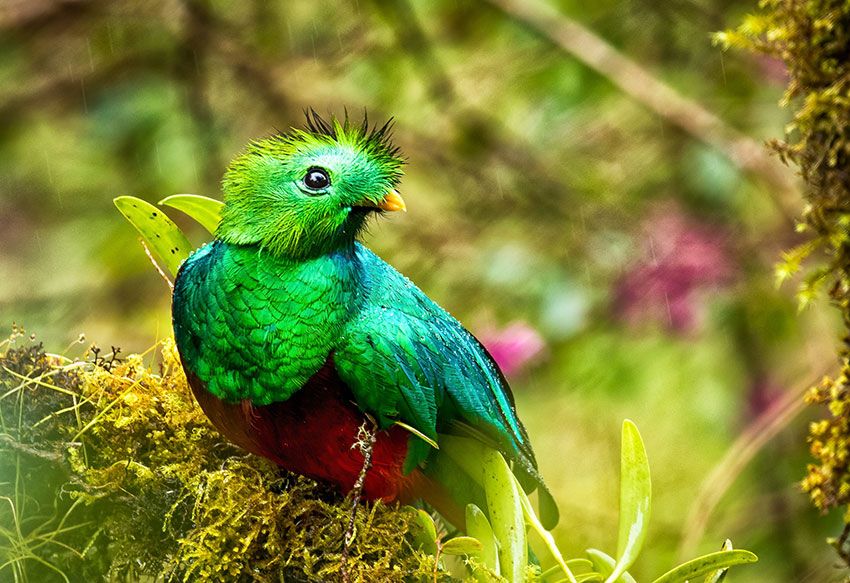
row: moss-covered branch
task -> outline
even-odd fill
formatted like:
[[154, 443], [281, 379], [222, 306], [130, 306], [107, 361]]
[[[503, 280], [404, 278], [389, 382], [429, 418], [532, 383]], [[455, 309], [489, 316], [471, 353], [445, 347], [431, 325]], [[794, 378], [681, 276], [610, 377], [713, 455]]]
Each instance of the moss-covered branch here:
[[[207, 421], [189, 393], [172, 341], [163, 342], [157, 373], [151, 371], [142, 356], [132, 356], [123, 361], [72, 362], [45, 354], [39, 345], [11, 346], [0, 359], [0, 476], [0, 527], [0, 563], [32, 580], [99, 580], [105, 573], [129, 581], [151, 576], [173, 581], [190, 580], [315, 581], [338, 580], [351, 503], [308, 479], [287, 474], [265, 460], [251, 456], [226, 443]], [[413, 549], [405, 535], [416, 515], [414, 510], [375, 504], [358, 513], [347, 566], [352, 581], [400, 581], [435, 576], [434, 556]]]

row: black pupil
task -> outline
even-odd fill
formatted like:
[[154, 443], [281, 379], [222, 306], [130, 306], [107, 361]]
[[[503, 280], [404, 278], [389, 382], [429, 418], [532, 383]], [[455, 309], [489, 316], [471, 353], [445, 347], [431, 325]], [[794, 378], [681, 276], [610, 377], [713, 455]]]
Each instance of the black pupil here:
[[311, 189], [321, 189], [327, 187], [330, 182], [329, 178], [326, 172], [319, 168], [312, 168], [307, 173], [304, 179], [304, 183]]

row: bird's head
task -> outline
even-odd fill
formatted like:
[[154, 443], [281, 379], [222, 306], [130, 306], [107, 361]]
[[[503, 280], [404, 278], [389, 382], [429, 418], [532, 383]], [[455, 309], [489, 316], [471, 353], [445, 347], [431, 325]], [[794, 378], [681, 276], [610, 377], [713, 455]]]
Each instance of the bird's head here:
[[395, 189], [402, 173], [403, 159], [389, 137], [391, 123], [370, 129], [365, 120], [362, 125], [351, 124], [347, 117], [341, 121], [332, 117], [328, 122], [310, 111], [305, 129], [293, 129], [288, 133], [252, 142], [243, 153], [231, 163], [223, 179], [224, 206], [216, 237], [232, 244], [252, 244], [277, 255], [294, 259], [310, 258], [341, 249], [350, 248], [369, 215], [386, 211], [406, 210], [404, 202]]

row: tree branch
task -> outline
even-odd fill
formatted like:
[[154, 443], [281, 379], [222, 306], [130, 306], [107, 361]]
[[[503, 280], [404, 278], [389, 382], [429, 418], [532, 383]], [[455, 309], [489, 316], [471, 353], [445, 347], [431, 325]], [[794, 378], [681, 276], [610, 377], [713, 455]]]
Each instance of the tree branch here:
[[788, 171], [777, 161], [769, 156], [760, 143], [730, 126], [699, 103], [680, 94], [583, 25], [539, 1], [515, 0], [486, 0], [492, 5], [507, 15], [519, 21], [606, 78], [623, 92], [667, 121], [720, 152], [741, 170], [764, 180], [768, 186], [768, 192], [785, 218], [791, 222], [798, 215], [797, 190]]

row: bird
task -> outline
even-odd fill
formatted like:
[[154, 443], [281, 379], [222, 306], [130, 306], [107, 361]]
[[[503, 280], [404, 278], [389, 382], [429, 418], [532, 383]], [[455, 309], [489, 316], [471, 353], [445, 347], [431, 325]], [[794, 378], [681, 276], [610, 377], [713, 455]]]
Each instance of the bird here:
[[550, 529], [558, 522], [557, 508], [538, 471], [535, 456], [506, 378], [480, 341], [408, 279], [359, 241], [371, 219], [407, 209], [398, 188], [406, 161], [392, 138], [393, 121], [371, 127], [365, 115], [362, 123], [308, 111], [306, 125], [251, 142], [229, 165], [222, 181], [224, 203], [213, 240], [194, 251], [181, 266], [173, 283], [172, 318], [176, 344], [192, 393], [211, 422], [229, 441], [290, 471], [332, 485], [345, 494], [353, 488], [363, 468], [366, 453], [358, 444], [364, 427], [374, 428], [370, 464], [361, 485], [363, 498], [408, 504], [422, 499], [461, 529], [466, 503], [482, 499], [483, 493], [440, 449], [441, 435], [458, 435], [473, 439], [501, 452], [526, 491], [539, 490], [543, 523]]

